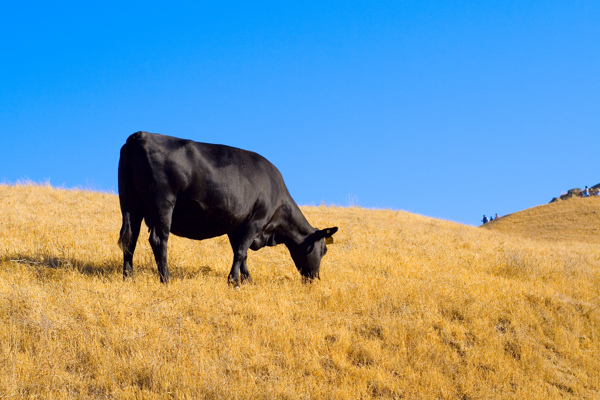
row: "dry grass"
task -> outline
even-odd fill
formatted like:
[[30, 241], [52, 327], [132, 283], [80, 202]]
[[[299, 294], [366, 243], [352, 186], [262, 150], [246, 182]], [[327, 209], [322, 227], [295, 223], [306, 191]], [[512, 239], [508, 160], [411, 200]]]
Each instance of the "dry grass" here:
[[535, 240], [395, 211], [329, 207], [302, 208], [313, 225], [341, 227], [322, 264], [321, 281], [304, 285], [284, 246], [249, 253], [249, 267], [255, 283], [234, 291], [225, 283], [233, 255], [224, 237], [201, 242], [172, 238], [169, 250], [172, 284], [161, 286], [145, 235], [141, 238], [134, 262], [135, 281], [121, 281], [121, 253], [116, 243], [121, 222], [117, 196], [32, 185], [0, 187], [0, 398], [174, 398], [352, 399], [361, 398], [432, 399], [595, 399], [600, 397], [600, 317], [598, 308], [600, 287], [600, 250], [593, 240]]

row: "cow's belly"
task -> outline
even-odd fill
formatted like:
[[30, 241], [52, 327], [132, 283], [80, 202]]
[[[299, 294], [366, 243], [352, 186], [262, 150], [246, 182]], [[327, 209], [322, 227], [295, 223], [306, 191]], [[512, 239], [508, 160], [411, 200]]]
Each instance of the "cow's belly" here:
[[178, 203], [174, 209], [171, 225], [171, 232], [178, 236], [198, 240], [212, 238], [233, 232], [241, 223], [243, 219], [237, 217], [227, 210], [219, 207], [206, 208], [195, 205], [183, 204]]

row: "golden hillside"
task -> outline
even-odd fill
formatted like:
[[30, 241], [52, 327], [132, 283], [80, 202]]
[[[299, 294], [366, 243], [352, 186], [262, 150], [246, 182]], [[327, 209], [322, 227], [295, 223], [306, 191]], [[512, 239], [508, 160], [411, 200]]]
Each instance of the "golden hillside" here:
[[600, 248], [595, 244], [570, 240], [546, 242], [396, 211], [330, 207], [302, 207], [311, 224], [321, 227], [337, 225], [341, 228], [323, 261], [320, 281], [304, 285], [283, 245], [249, 253], [248, 266], [255, 282], [237, 291], [226, 284], [233, 253], [224, 237], [198, 242], [172, 237], [168, 246], [172, 283], [161, 286], [146, 235], [142, 236], [134, 260], [134, 281], [121, 281], [121, 255], [117, 242], [121, 219], [116, 195], [32, 185], [0, 187], [0, 398], [200, 399], [600, 399]]
[[573, 198], [528, 209], [505, 216], [482, 227], [495, 231], [537, 239], [555, 241], [576, 241], [588, 243], [600, 244], [600, 195], [586, 198]]

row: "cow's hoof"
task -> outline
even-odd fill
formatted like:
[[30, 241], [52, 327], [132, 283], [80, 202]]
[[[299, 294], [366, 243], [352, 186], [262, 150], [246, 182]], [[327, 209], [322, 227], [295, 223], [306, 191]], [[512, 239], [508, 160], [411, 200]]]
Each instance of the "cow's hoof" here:
[[230, 275], [228, 278], [228, 284], [235, 287], [235, 286], [239, 286], [239, 279], [235, 279]]
[[239, 281], [235, 281], [230, 278], [228, 278], [228, 284], [234, 288], [236, 290], [241, 290]]

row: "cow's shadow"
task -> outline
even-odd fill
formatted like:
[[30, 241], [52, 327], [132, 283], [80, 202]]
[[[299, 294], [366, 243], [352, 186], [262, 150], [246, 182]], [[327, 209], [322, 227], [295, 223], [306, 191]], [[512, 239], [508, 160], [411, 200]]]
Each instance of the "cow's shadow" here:
[[[38, 255], [26, 255], [10, 254], [0, 258], [3, 263], [13, 263], [28, 266], [39, 272], [47, 271], [70, 270], [76, 271], [83, 275], [91, 277], [102, 277], [107, 278], [117, 274], [120, 279], [123, 272], [123, 265], [121, 260], [108, 260], [101, 262], [93, 262], [85, 261], [74, 258], [40, 256]], [[171, 279], [182, 279], [184, 280], [210, 276], [224, 278], [227, 274], [224, 272], [215, 270], [209, 266], [200, 266], [194, 270], [180, 270], [176, 268], [170, 268]], [[139, 266], [135, 269], [140, 272], [151, 273], [156, 273], [158, 278], [158, 273], [155, 265], [147, 265], [145, 266]]]
[[122, 271], [122, 264], [113, 260], [109, 260], [99, 263], [80, 260], [75, 258], [61, 257], [43, 255], [35, 255], [9, 254], [1, 258], [3, 263], [11, 263], [29, 266], [36, 269], [59, 270], [73, 270], [77, 271], [83, 275], [99, 277], [102, 276], [108, 276]]

